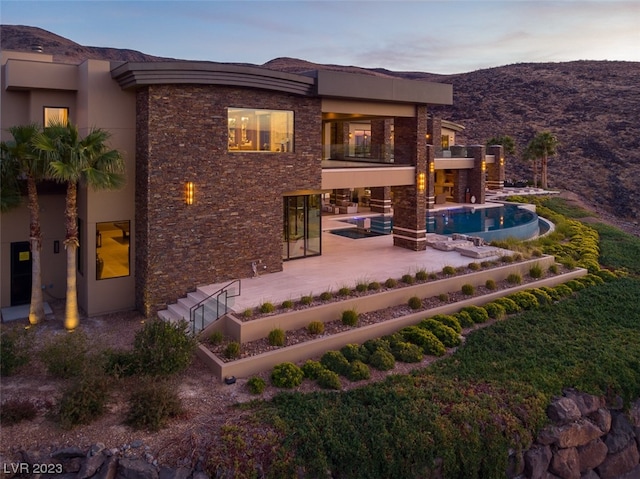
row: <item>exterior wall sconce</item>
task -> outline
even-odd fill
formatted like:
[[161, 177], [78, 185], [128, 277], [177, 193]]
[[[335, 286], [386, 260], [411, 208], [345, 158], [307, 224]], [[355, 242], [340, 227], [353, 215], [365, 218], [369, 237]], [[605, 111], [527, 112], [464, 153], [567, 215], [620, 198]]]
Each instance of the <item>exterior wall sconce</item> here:
[[195, 187], [194, 182], [186, 182], [185, 185], [185, 203], [188, 205], [193, 205], [194, 203], [194, 199]]
[[426, 189], [426, 173], [422, 172], [418, 174], [417, 179], [417, 189], [419, 193], [424, 193]]
[[486, 171], [486, 162], [484, 159], [481, 164], [481, 171], [484, 172]]
[[500, 166], [503, 166], [504, 164], [504, 157], [501, 156], [500, 159]]
[[430, 173], [434, 173], [435, 171], [435, 166], [434, 162], [431, 162], [429, 165], [429, 171]]

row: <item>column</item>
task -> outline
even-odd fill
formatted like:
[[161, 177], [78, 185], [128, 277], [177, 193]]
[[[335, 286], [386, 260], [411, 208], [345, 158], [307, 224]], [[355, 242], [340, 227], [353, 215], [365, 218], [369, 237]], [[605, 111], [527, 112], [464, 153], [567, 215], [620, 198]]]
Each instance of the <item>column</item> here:
[[387, 186], [382, 187], [372, 187], [371, 189], [370, 208], [372, 213], [379, 213], [381, 216], [372, 217], [370, 227], [371, 231], [379, 233], [390, 234], [392, 227], [392, 216], [391, 209], [392, 205], [391, 196], [391, 187]]
[[475, 196], [475, 204], [481, 204], [485, 203], [486, 175], [486, 170], [485, 147], [481, 145], [468, 146], [468, 156], [474, 158], [474, 168], [468, 172], [468, 186], [470, 190], [470, 196], [472, 203]]
[[487, 155], [494, 155], [494, 162], [487, 164], [487, 188], [493, 190], [500, 190], [504, 188], [505, 172], [505, 161], [503, 147], [500, 145], [492, 145], [487, 148]]
[[371, 159], [378, 160], [387, 163], [391, 162], [391, 129], [392, 119], [384, 119], [382, 120], [371, 120]]

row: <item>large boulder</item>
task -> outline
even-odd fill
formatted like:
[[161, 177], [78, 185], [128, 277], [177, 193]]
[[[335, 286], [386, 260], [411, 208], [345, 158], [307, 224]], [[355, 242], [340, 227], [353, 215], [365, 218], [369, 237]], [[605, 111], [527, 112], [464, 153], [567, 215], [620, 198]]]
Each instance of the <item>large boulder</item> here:
[[547, 408], [547, 417], [557, 424], [566, 424], [580, 419], [582, 415], [574, 400], [567, 397], [561, 397], [553, 400]]
[[525, 474], [528, 479], [543, 479], [546, 477], [546, 473], [552, 458], [552, 452], [550, 446], [538, 446], [533, 447], [527, 451], [524, 456], [525, 458]]
[[570, 448], [560, 449], [554, 453], [548, 471], [564, 479], [580, 479], [581, 475], [580, 470], [580, 463], [578, 453], [576, 448], [572, 447]]
[[628, 446], [617, 453], [608, 455], [603, 463], [596, 469], [601, 478], [602, 479], [617, 479], [624, 474], [634, 469], [640, 462], [640, 455], [635, 440], [629, 442]]

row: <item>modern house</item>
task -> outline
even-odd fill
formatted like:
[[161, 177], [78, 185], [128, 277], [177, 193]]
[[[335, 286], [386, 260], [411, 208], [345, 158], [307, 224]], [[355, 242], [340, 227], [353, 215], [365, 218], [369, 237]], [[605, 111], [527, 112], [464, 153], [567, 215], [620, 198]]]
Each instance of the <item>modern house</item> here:
[[[504, 180], [504, 162], [501, 147], [456, 146], [455, 135], [463, 127], [428, 115], [430, 106], [453, 103], [452, 85], [330, 71], [293, 74], [249, 66], [191, 61], [129, 63], [89, 60], [79, 65], [59, 63], [45, 53], [1, 52], [1, 139], [9, 140], [8, 127], [35, 122], [44, 125], [53, 118], [69, 119], [84, 134], [95, 126], [112, 132], [111, 147], [122, 151], [126, 161], [127, 185], [119, 191], [94, 191], [81, 186], [78, 199], [80, 242], [77, 273], [79, 305], [89, 316], [135, 308], [149, 316], [197, 286], [250, 276], [257, 264], [264, 273], [281, 271], [285, 262], [322, 254], [322, 215], [352, 212], [365, 204], [386, 223], [393, 209], [393, 240], [395, 246], [419, 251], [426, 247], [426, 212], [440, 202], [485, 203], [485, 188], [500, 188]], [[30, 285], [28, 212], [25, 206], [1, 215], [0, 282], [2, 307], [28, 302]], [[43, 237], [42, 264], [43, 285], [47, 294], [56, 299], [65, 295], [64, 234], [64, 190], [46, 183], [39, 191]]]

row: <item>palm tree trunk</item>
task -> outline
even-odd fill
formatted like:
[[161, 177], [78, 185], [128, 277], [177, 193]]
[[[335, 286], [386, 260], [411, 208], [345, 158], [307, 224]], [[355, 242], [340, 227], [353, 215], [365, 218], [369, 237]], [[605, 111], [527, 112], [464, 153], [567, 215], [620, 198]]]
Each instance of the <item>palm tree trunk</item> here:
[[547, 169], [548, 159], [547, 155], [544, 155], [541, 160], [541, 188], [546, 189], [548, 184], [547, 177]]
[[68, 330], [74, 330], [79, 324], [79, 317], [77, 295], [76, 260], [76, 254], [79, 243], [78, 239], [77, 216], [77, 184], [74, 182], [68, 182], [67, 187], [66, 204], [65, 208], [66, 234], [65, 244], [67, 260], [67, 283], [66, 294], [65, 317], [65, 328]]
[[39, 217], [39, 208], [36, 185], [34, 178], [30, 174], [27, 178], [28, 206], [30, 213], [30, 245], [32, 264], [31, 296], [29, 316], [29, 323], [34, 325], [44, 320], [44, 308], [41, 275], [41, 250], [42, 238]]
[[538, 160], [536, 157], [533, 161], [533, 179], [534, 187], [536, 187], [537, 189], [538, 183]]

